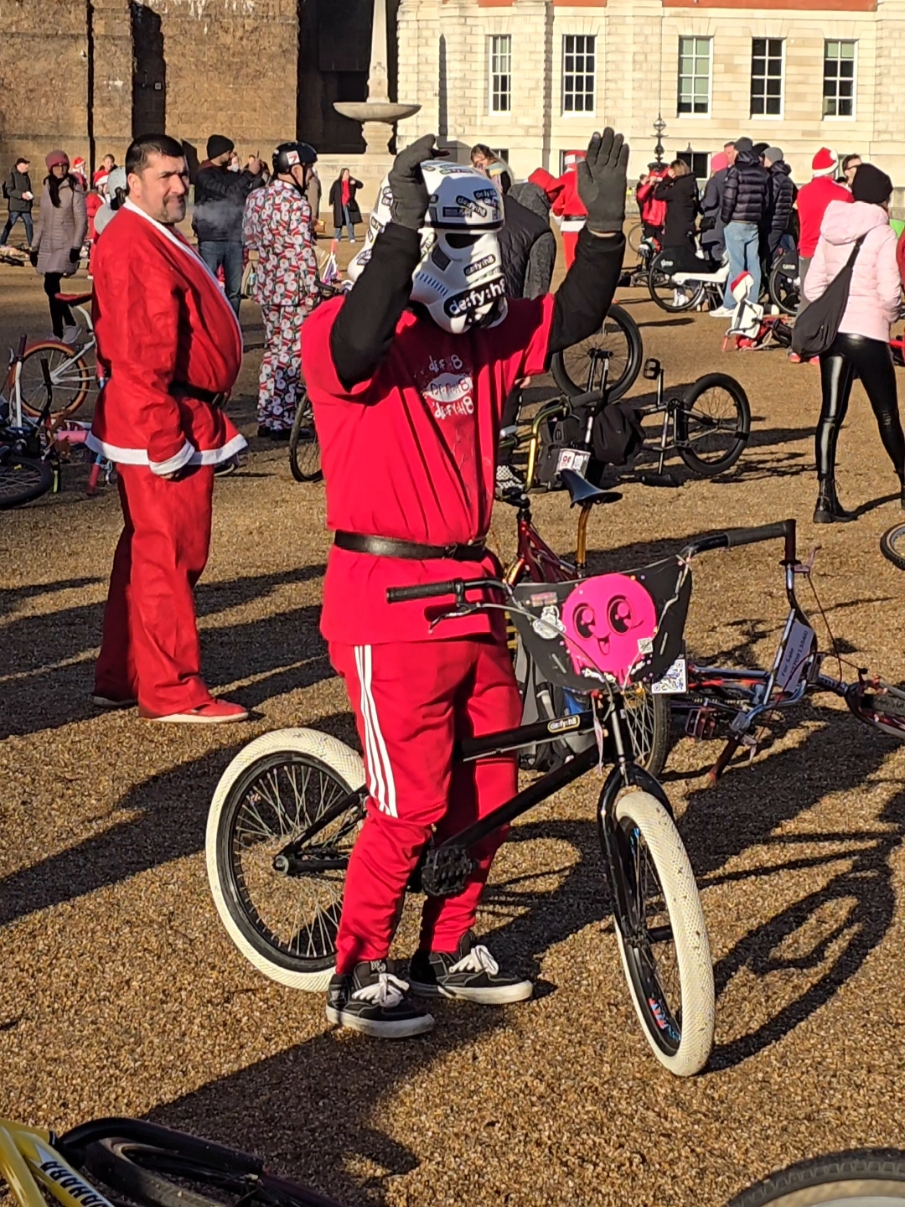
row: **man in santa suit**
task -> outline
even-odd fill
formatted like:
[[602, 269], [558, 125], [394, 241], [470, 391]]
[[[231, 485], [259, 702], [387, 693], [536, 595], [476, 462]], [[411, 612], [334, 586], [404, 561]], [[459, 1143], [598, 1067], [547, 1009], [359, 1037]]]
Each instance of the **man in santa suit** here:
[[558, 192], [552, 206], [551, 212], [560, 222], [566, 268], [570, 268], [575, 258], [575, 252], [579, 233], [586, 224], [587, 212], [579, 194], [578, 183], [578, 165], [585, 157], [585, 152], [577, 151], [570, 151], [565, 154], [566, 171], [554, 182], [553, 187], [558, 188]]
[[99, 374], [104, 381], [87, 444], [116, 463], [125, 525], [115, 553], [93, 699], [100, 707], [125, 707], [138, 702], [140, 716], [155, 721], [221, 723], [246, 719], [242, 706], [212, 698], [202, 678], [193, 593], [209, 554], [214, 466], [234, 457], [247, 443], [221, 409], [240, 369], [243, 346], [239, 323], [210, 271], [174, 225], [184, 219], [189, 178], [181, 144], [166, 136], [145, 136], [130, 145], [125, 161], [129, 195], [94, 253], [94, 316]]

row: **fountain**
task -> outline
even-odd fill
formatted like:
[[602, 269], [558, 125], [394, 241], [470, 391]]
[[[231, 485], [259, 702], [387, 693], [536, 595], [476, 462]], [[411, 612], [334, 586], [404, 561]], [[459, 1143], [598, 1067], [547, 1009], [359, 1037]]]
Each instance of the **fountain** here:
[[362, 133], [366, 147], [363, 159], [384, 160], [388, 153], [395, 123], [418, 112], [421, 104], [390, 103], [388, 95], [388, 54], [386, 0], [374, 0], [369, 72], [367, 84], [367, 99], [362, 102], [334, 102], [334, 109], [342, 115], [362, 123]]

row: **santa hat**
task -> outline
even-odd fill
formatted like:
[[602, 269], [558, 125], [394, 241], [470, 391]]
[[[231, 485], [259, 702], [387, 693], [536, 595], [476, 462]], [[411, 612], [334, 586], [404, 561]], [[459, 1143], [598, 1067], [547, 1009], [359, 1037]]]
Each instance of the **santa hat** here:
[[826, 147], [822, 147], [815, 155], [812, 162], [812, 176], [817, 177], [828, 175], [835, 175], [837, 169], [838, 157], [836, 152]]
[[546, 170], [542, 168], [537, 168], [528, 178], [529, 182], [541, 188], [552, 203], [561, 192], [563, 187], [563, 182], [557, 180]]
[[578, 164], [586, 158], [587, 151], [566, 151], [564, 155], [564, 164], [566, 171], [570, 170], [577, 171]]

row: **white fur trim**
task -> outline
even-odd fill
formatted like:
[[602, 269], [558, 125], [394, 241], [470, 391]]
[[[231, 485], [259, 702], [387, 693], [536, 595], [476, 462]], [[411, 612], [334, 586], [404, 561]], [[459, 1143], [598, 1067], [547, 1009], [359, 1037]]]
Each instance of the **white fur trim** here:
[[[218, 464], [231, 458], [248, 445], [243, 435], [238, 434], [218, 449], [197, 450], [187, 441], [178, 455], [164, 463], [151, 463], [147, 449], [137, 448], [125, 448], [102, 441], [93, 433], [89, 432], [85, 442], [88, 447], [115, 463], [147, 466], [160, 475], [173, 472], [187, 464]], [[186, 448], [191, 450], [189, 456], [181, 460]], [[178, 460], [179, 464], [173, 464], [173, 468], [160, 468], [161, 464], [168, 466]]]
[[181, 469], [191, 461], [193, 455], [196, 451], [190, 441], [186, 440], [180, 452], [162, 462], [156, 462], [149, 459], [148, 464], [151, 470], [159, 476], [166, 476], [176, 472]]

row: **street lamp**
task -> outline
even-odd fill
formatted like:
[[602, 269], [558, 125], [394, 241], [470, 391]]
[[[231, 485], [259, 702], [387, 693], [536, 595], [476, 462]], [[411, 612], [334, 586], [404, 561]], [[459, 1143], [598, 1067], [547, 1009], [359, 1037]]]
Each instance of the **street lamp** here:
[[657, 142], [654, 150], [658, 166], [662, 164], [662, 160], [664, 148], [662, 142], [662, 137], [663, 133], [667, 127], [666, 123], [663, 119], [661, 114], [658, 114], [658, 118], [652, 124], [657, 136]]

